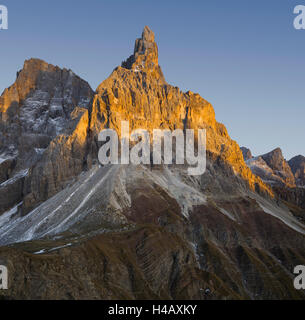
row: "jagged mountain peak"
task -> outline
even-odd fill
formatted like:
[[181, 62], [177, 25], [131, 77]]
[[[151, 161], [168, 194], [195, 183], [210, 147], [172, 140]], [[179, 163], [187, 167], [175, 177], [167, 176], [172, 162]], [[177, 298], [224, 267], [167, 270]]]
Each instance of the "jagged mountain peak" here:
[[281, 148], [277, 148], [265, 154], [261, 155], [261, 156], [272, 169], [278, 170], [282, 170], [283, 166], [283, 162], [285, 161]]
[[44, 72], [54, 72], [62, 70], [68, 71], [73, 73], [74, 74], [71, 70], [63, 69], [59, 67], [49, 63], [41, 59], [37, 58], [31, 58], [24, 61], [23, 68], [17, 72], [17, 77], [16, 81], [24, 81], [31, 78], [35, 81], [39, 74], [39, 73]]
[[298, 155], [289, 160], [288, 163], [295, 177], [298, 186], [305, 186], [305, 157], [302, 155]]
[[153, 31], [147, 26], [145, 26], [142, 33], [142, 39], [145, 41], [150, 42], [154, 42], [155, 40], [155, 35]]
[[[0, 198], [0, 213], [18, 203], [23, 199], [25, 204], [24, 194], [29, 192], [22, 189], [25, 180], [30, 174], [31, 169], [41, 162], [49, 147], [52, 148], [52, 141], [59, 135], [71, 135], [71, 141], [81, 141], [85, 133], [81, 130], [81, 125], [86, 122], [87, 112], [93, 93], [88, 83], [77, 76], [71, 70], [59, 68], [40, 59], [32, 58], [24, 62], [24, 66], [17, 74], [17, 79], [9, 88], [5, 89], [0, 98], [0, 183], [6, 182], [2, 189], [3, 194], [9, 193], [9, 197]], [[40, 171], [37, 176], [42, 176]]]
[[241, 147], [240, 149], [241, 149], [243, 156], [244, 160], [246, 161], [253, 158], [251, 151], [251, 150], [245, 147]]
[[30, 67], [34, 66], [42, 68], [48, 66], [52, 66], [52, 64], [50, 64], [43, 60], [39, 58], [37, 58], [31, 57], [33, 58], [26, 59], [24, 62], [23, 69], [26, 69]]
[[262, 180], [273, 185], [285, 185], [289, 187], [295, 187], [295, 178], [288, 163], [285, 159], [282, 152], [281, 148], [277, 148], [269, 152], [260, 156], [254, 158], [246, 159], [248, 166], [251, 168], [252, 172], [262, 178]]
[[237, 143], [230, 138], [225, 126], [216, 121], [213, 106], [199, 95], [188, 91], [184, 93], [179, 88], [166, 83], [158, 62], [158, 51], [153, 32], [146, 26], [140, 38], [136, 40], [134, 54], [127, 59], [121, 66], [115, 69], [111, 75], [98, 86], [93, 102], [91, 115], [90, 130], [95, 136], [106, 126], [121, 132], [121, 120], [130, 121], [130, 130], [144, 128], [151, 132], [156, 128], [160, 128], [173, 130], [186, 128], [195, 129], [207, 128], [207, 150], [212, 154], [223, 159], [237, 173], [243, 177], [253, 190], [256, 188], [273, 196], [270, 188], [261, 181], [258, 177], [254, 176], [244, 162], [242, 153]]
[[279, 147], [276, 148], [271, 151], [266, 153], [266, 156], [268, 154], [272, 154], [276, 155], [283, 156], [282, 149]]
[[[25, 61], [22, 69], [17, 72], [16, 81], [9, 88], [5, 89], [0, 98], [0, 118], [5, 121], [5, 120], [10, 117], [10, 112], [13, 117], [17, 106], [17, 108], [21, 107], [25, 100], [34, 94], [38, 90], [45, 93], [49, 96], [48, 99], [54, 98], [58, 98], [59, 95], [66, 96], [71, 96], [70, 88], [75, 88], [75, 92], [72, 94], [86, 96], [91, 95], [93, 91], [88, 83], [75, 74], [72, 70], [55, 66], [37, 58], [30, 58]], [[82, 92], [80, 92], [79, 87], [82, 87]], [[59, 88], [55, 90], [56, 86]]]
[[[63, 67], [63, 68], [53, 64], [47, 62], [39, 58], [30, 58], [26, 60], [25, 59], [23, 66], [23, 68], [17, 72], [17, 82], [20, 75], [23, 76], [20, 80], [24, 81], [27, 78], [35, 78], [35, 81], [39, 75], [44, 72], [47, 73], [62, 73], [63, 77], [67, 76], [74, 77], [80, 79], [82, 79], [80, 77], [73, 72], [73, 70]], [[83, 80], [81, 81], [85, 82], [87, 81]]]
[[136, 39], [134, 48], [134, 52], [126, 61], [122, 62], [121, 66], [126, 69], [129, 69], [135, 72], [143, 72], [147, 73], [152, 74], [155, 78], [160, 79], [165, 82], [158, 60], [158, 47], [155, 41], [155, 35], [153, 31], [147, 26], [145, 26], [142, 34], [141, 38]]
[[155, 35], [153, 31], [147, 26], [145, 26], [141, 38], [136, 39], [135, 43], [134, 52], [134, 56], [143, 55], [147, 54], [148, 51], [152, 52], [158, 60], [158, 53], [157, 46], [155, 42]]
[[73, 72], [71, 69], [68, 69], [64, 67], [62, 69], [60, 66], [47, 62], [40, 58], [32, 57], [25, 60], [23, 65], [23, 69], [20, 70], [27, 69], [33, 67], [43, 69], [47, 67], [48, 67], [56, 69], [65, 70]]

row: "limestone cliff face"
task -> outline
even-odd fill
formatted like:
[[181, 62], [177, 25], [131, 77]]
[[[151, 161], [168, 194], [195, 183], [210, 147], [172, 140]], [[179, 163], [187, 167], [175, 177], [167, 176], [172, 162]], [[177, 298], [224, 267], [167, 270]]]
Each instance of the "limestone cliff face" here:
[[87, 147], [86, 143], [88, 134], [88, 127], [89, 123], [88, 110], [84, 108], [76, 107], [71, 114], [70, 129], [69, 133], [59, 135], [51, 141], [48, 147], [40, 160], [31, 168], [29, 177], [26, 177], [24, 191], [25, 195], [23, 205], [23, 213], [24, 215], [40, 203], [48, 199], [66, 186], [70, 182], [74, 180], [87, 166], [86, 161]]
[[[0, 197], [1, 207], [0, 212], [4, 211], [19, 202], [30, 193], [44, 193], [46, 197], [58, 190], [61, 180], [70, 175], [80, 173], [81, 170], [71, 170], [71, 168], [82, 167], [83, 158], [80, 154], [85, 146], [84, 132], [80, 132], [81, 138], [74, 137], [81, 131], [79, 127], [85, 128], [85, 121], [88, 125], [88, 108], [93, 92], [87, 82], [81, 79], [70, 70], [57, 67], [38, 59], [25, 60], [23, 69], [17, 73], [17, 78], [14, 84], [4, 91], [0, 99], [0, 184]], [[68, 157], [63, 157], [57, 149], [63, 145], [63, 140], [67, 140], [65, 144], [65, 154], [69, 153]], [[52, 171], [46, 169], [48, 164], [58, 169]], [[43, 166], [45, 172], [40, 171]], [[57, 152], [51, 152], [54, 148]], [[8, 192], [9, 196], [5, 196]]]
[[305, 186], [305, 157], [301, 155], [294, 157], [290, 160], [288, 162], [289, 166], [290, 166], [296, 180], [296, 184], [299, 186]]
[[278, 148], [268, 153], [261, 156], [271, 169], [283, 180], [286, 185], [293, 187], [295, 186], [295, 179], [293, 175], [290, 167], [286, 160], [284, 158], [282, 152], [280, 148]]
[[[288, 163], [284, 158], [280, 148], [277, 148], [270, 152], [260, 156], [248, 158], [245, 149], [243, 152], [246, 163], [254, 174], [261, 178], [264, 182], [270, 186], [277, 197], [278, 198], [288, 203], [292, 212], [296, 213], [296, 214], [302, 221], [305, 218], [299, 217], [299, 212], [303, 211], [305, 207], [304, 190], [304, 173], [305, 163], [303, 155], [292, 158]], [[293, 204], [292, 208], [290, 204]]]
[[[37, 107], [40, 106], [48, 107], [48, 118], [54, 119], [59, 116], [68, 117], [69, 113], [73, 110], [76, 105], [83, 107], [88, 107], [92, 93], [92, 91], [88, 83], [76, 76], [71, 70], [61, 69], [38, 59], [31, 59], [25, 61], [23, 69], [17, 73], [17, 77], [16, 81], [12, 86], [5, 90], [0, 98], [0, 114], [2, 122], [13, 120], [16, 113], [23, 114], [23, 109], [29, 112], [28, 108], [34, 105]], [[27, 131], [35, 131], [36, 127], [26, 127]], [[45, 119], [45, 124], [46, 125], [47, 116]], [[40, 110], [41, 112], [47, 110]]]
[[130, 124], [130, 130], [141, 128], [151, 131], [156, 128], [173, 130], [190, 128], [195, 130], [205, 128], [207, 129], [207, 150], [223, 159], [233, 168], [236, 173], [246, 180], [251, 188], [260, 190], [267, 193], [272, 194], [269, 188], [259, 178], [252, 174], [245, 164], [238, 144], [230, 138], [224, 125], [216, 121], [213, 106], [198, 94], [189, 91], [185, 93], [178, 88], [167, 84], [158, 62], [158, 50], [154, 34], [149, 28], [145, 27], [141, 38], [136, 40], [134, 54], [113, 71], [109, 78], [102, 82], [97, 89], [97, 93], [94, 97], [91, 114], [90, 128], [95, 137], [105, 127], [115, 129], [120, 134], [121, 121], [128, 120]]
[[262, 178], [262, 180], [271, 185], [284, 186], [290, 188], [296, 187], [295, 178], [288, 163], [284, 158], [281, 149], [277, 147], [277, 149], [263, 155], [256, 157], [247, 158], [247, 154], [244, 153], [244, 157], [248, 166], [249, 166], [254, 174]]
[[253, 158], [251, 151], [251, 150], [245, 147], [241, 147], [240, 149], [241, 149], [243, 156], [244, 160], [246, 161]]

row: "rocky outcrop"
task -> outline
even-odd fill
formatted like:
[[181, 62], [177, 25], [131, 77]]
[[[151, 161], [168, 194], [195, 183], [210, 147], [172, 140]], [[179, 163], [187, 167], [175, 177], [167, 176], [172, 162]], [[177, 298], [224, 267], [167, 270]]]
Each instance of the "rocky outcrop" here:
[[249, 166], [254, 174], [260, 177], [265, 182], [272, 185], [283, 186], [290, 188], [295, 187], [295, 179], [289, 165], [283, 156], [280, 147], [268, 153], [257, 157], [252, 157], [246, 160], [247, 165]]
[[305, 166], [303, 162], [304, 157], [300, 156], [294, 158], [287, 162], [283, 157], [281, 149], [279, 148], [261, 156], [249, 158], [246, 162], [253, 173], [258, 176], [267, 184], [271, 186], [277, 198], [283, 200], [298, 218], [305, 221], [303, 214], [305, 206], [305, 195], [302, 183], [303, 172]]
[[294, 187], [295, 185], [295, 179], [293, 175], [290, 167], [286, 160], [284, 158], [282, 152], [280, 148], [278, 148], [268, 153], [261, 156], [268, 166], [273, 170], [275, 174], [281, 178], [286, 185], [290, 187]]
[[[207, 150], [219, 157], [232, 167], [235, 174], [240, 175], [248, 184], [250, 188], [272, 196], [272, 190], [250, 171], [245, 163], [240, 149], [237, 143], [230, 138], [224, 125], [216, 121], [213, 106], [198, 94], [189, 91], [185, 93], [178, 88], [167, 84], [158, 62], [158, 49], [154, 39], [154, 35], [149, 28], [145, 27], [141, 38], [136, 40], [134, 54], [120, 67], [116, 68], [110, 76], [98, 86], [97, 93], [94, 97], [91, 114], [90, 128], [95, 138], [103, 128], [115, 129], [120, 135], [121, 129], [121, 120], [129, 121], [131, 131], [138, 128], [145, 128], [151, 133], [156, 128], [173, 130], [190, 128], [195, 130], [205, 128], [207, 132]], [[92, 148], [96, 150], [97, 141]]]
[[296, 182], [297, 185], [303, 187], [305, 186], [305, 157], [301, 155], [294, 157], [290, 160], [288, 162], [289, 166], [290, 166], [295, 178]]
[[251, 150], [245, 147], [241, 147], [240, 149], [241, 149], [243, 156], [244, 160], [246, 161], [252, 158], [253, 158], [251, 151]]
[[165, 80], [161, 69], [158, 62], [158, 49], [157, 45], [155, 41], [155, 36], [152, 30], [147, 26], [145, 26], [141, 37], [135, 41], [134, 52], [127, 60], [122, 63], [123, 68], [129, 69], [135, 72], [140, 72], [144, 71], [154, 77], [155, 81], [159, 82], [159, 84], [165, 84]]
[[[72, 143], [72, 140], [76, 140], [75, 135], [80, 131], [79, 126], [85, 126], [84, 122], [88, 121], [88, 114], [87, 110], [93, 93], [88, 83], [76, 76], [71, 70], [61, 69], [38, 59], [25, 60], [23, 69], [17, 73], [17, 79], [11, 87], [5, 90], [0, 99], [0, 182], [5, 182], [5, 185], [0, 185], [0, 214], [7, 209], [26, 198], [25, 205], [31, 203], [27, 211], [34, 206], [59, 190], [62, 186], [64, 181], [80, 173], [83, 168], [83, 138], [84, 132], [80, 133], [82, 141]], [[65, 153], [70, 152], [69, 157], [60, 156], [57, 145], [71, 135], [70, 139], [66, 146]], [[6, 197], [8, 187], [10, 196]], [[26, 169], [27, 175], [22, 174]], [[83, 118], [79, 115], [84, 112]]]

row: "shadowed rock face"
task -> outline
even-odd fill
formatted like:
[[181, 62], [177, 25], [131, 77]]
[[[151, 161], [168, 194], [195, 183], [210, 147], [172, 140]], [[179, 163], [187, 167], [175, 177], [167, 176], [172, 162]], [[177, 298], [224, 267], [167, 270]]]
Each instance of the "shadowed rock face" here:
[[[213, 106], [197, 94], [183, 91], [166, 83], [158, 62], [158, 50], [153, 32], [146, 26], [140, 39], [136, 39], [134, 53], [104, 81], [99, 86], [94, 94], [88, 84], [69, 71], [34, 60], [24, 67], [13, 86], [5, 91], [0, 100], [1, 128], [10, 132], [10, 144], [3, 138], [3, 167], [1, 176], [5, 185], [0, 186], [0, 202], [6, 193], [13, 195], [13, 190], [3, 189], [16, 184], [16, 197], [0, 217], [0, 263], [8, 266], [11, 286], [8, 291], [0, 292], [0, 298], [13, 299], [296, 299], [305, 299], [304, 293], [293, 288], [293, 267], [305, 263], [304, 224], [304, 212], [292, 206], [290, 197], [286, 202], [274, 201], [272, 189], [252, 172], [244, 162], [243, 155], [237, 143], [231, 139], [224, 126], [216, 121]], [[207, 132], [207, 170], [203, 176], [188, 176], [186, 166], [102, 166], [97, 165], [98, 133], [105, 128], [111, 128], [120, 133], [122, 120], [130, 121], [130, 130], [144, 128], [151, 132], [154, 128], [168, 129], [205, 128]], [[278, 152], [259, 158], [279, 181], [290, 181], [286, 165]], [[22, 132], [30, 133], [39, 146], [37, 159], [31, 155], [35, 144], [29, 143], [27, 161], [19, 153], [21, 145], [10, 130], [12, 123]], [[32, 121], [18, 115], [31, 106], [37, 115]], [[15, 168], [30, 169], [21, 172]]]
[[[82, 143], [78, 146], [75, 137], [81, 131], [80, 126], [86, 131], [86, 120], [88, 125], [88, 108], [93, 92], [87, 82], [81, 79], [70, 70], [58, 68], [38, 59], [25, 60], [23, 69], [17, 73], [16, 82], [9, 88], [5, 90], [0, 98], [0, 183], [6, 182], [0, 186], [0, 213], [25, 199], [24, 206], [32, 207], [56, 192], [62, 180], [80, 173], [83, 168]], [[58, 155], [56, 160], [53, 150], [55, 146], [67, 140], [66, 135], [70, 137], [71, 142], [66, 144], [65, 153], [70, 155], [66, 158], [62, 154]]]
[[249, 149], [245, 147], [241, 147], [240, 149], [241, 149], [243, 156], [244, 160], [246, 161], [252, 158], [253, 158], [252, 154], [250, 150], [251, 149]]
[[293, 158], [288, 162], [295, 177], [297, 185], [301, 186], [305, 186], [305, 157], [301, 155], [300, 155]]

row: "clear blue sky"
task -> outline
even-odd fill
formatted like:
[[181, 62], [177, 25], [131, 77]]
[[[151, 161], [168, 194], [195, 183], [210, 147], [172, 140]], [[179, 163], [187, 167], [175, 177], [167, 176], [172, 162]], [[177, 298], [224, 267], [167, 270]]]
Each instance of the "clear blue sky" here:
[[140, 36], [144, 25], [148, 25], [155, 32], [159, 50], [159, 61], [168, 82], [185, 90], [197, 92], [212, 103], [215, 109], [217, 120], [225, 124], [232, 138], [242, 145], [248, 146], [255, 155], [264, 153], [280, 146], [287, 160], [298, 154], [305, 154], [304, 142], [305, 130], [305, 30], [294, 30], [293, 25], [295, 5], [305, 4], [305, 0], [201, 0], [195, 1], [165, 0], [161, 1], [133, 0], [60, 0], [45, 1], [39, 0], [0, 0], [0, 4], [7, 5], [9, 12], [9, 30], [0, 32], [0, 92], [14, 82], [17, 70], [21, 68], [24, 60], [34, 56], [50, 63], [71, 69], [90, 83], [93, 89], [110, 74], [113, 69], [132, 53], [135, 39]]

